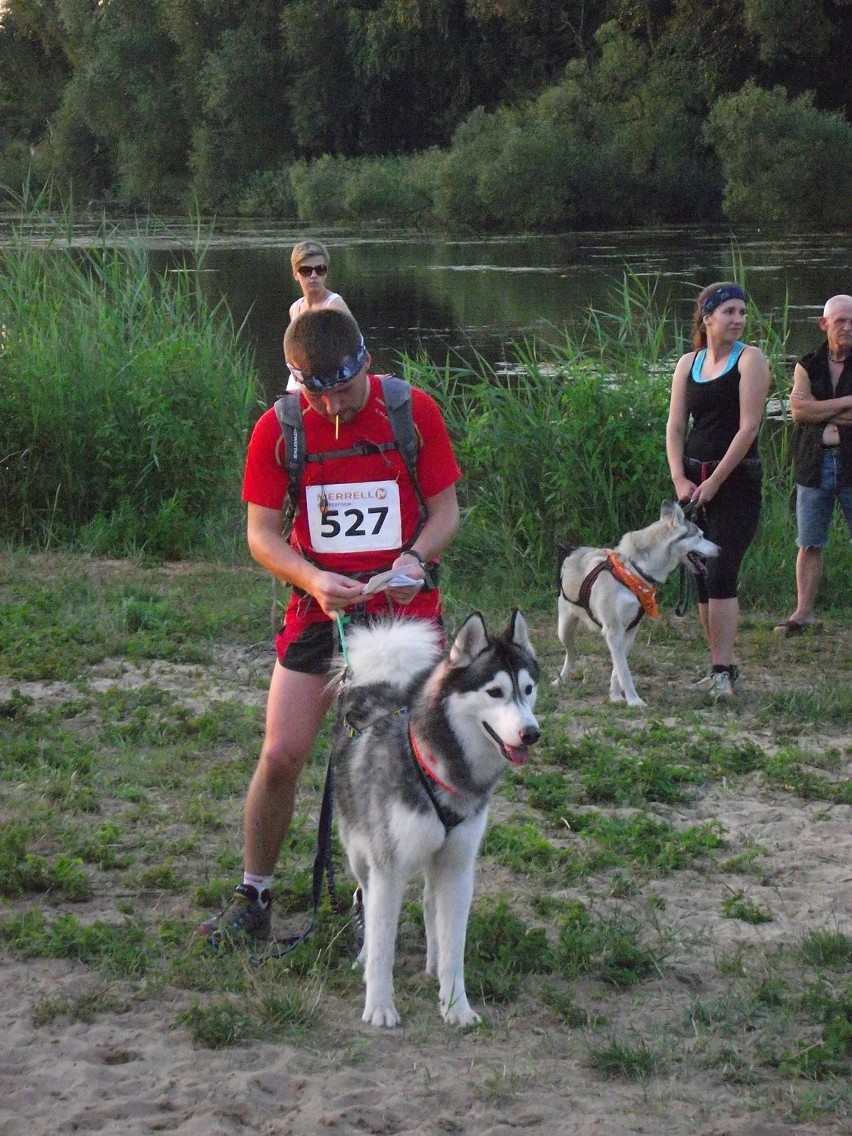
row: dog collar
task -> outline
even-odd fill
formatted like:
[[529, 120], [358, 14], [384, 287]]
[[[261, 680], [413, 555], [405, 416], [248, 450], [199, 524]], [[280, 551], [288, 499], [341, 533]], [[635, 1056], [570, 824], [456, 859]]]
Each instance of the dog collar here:
[[607, 550], [606, 554], [612, 574], [622, 583], [631, 590], [638, 600], [644, 612], [652, 618], [658, 619], [660, 615], [657, 599], [657, 582], [650, 583], [644, 578], [627, 567], [612, 550]]
[[419, 746], [412, 730], [409, 725], [409, 734], [412, 751], [417, 765], [424, 775], [436, 786], [457, 796], [459, 791], [440, 779], [430, 755], [424, 753]]
[[415, 769], [437, 815], [447, 834], [467, 818], [442, 805], [435, 793], [436, 787], [457, 795], [458, 791], [440, 780], [434, 770], [434, 766], [430, 765], [417, 744], [413, 732], [409, 726], [408, 736]]

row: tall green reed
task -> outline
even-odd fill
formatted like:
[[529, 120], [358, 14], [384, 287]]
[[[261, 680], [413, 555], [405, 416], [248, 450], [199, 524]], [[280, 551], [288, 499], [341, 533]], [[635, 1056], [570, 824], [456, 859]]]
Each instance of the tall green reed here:
[[42, 547], [71, 542], [98, 553], [118, 555], [140, 553], [179, 558], [216, 544], [228, 546], [221, 531], [235, 530], [239, 513], [239, 480], [247, 434], [257, 394], [257, 381], [249, 353], [241, 344], [226, 307], [202, 293], [199, 272], [179, 269], [157, 275], [151, 269], [143, 239], [122, 242], [105, 225], [87, 248], [73, 247], [67, 213], [52, 219], [30, 211], [16, 228], [13, 241], [0, 254], [0, 523], [6, 539]]
[[[454, 574], [475, 592], [481, 578], [487, 578], [486, 594], [497, 586], [502, 595], [539, 603], [552, 597], [556, 578], [557, 542], [568, 541], [596, 546], [613, 546], [624, 532], [650, 524], [673, 493], [665, 452], [665, 432], [671, 376], [678, 355], [690, 349], [689, 330], [680, 325], [660, 298], [660, 279], [641, 277], [626, 270], [621, 286], [613, 291], [609, 310], [591, 309], [581, 330], [552, 343], [528, 341], [515, 345], [513, 361], [500, 370], [480, 358], [475, 367], [445, 365], [437, 369], [424, 357], [403, 359], [405, 376], [434, 393], [444, 411], [464, 475], [459, 490], [465, 520], [451, 552]], [[760, 346], [770, 361], [776, 418], [764, 425], [760, 442], [764, 471], [764, 507], [760, 532], [743, 565], [740, 590], [745, 603], [769, 609], [784, 608], [794, 595], [795, 521], [790, 505], [794, 488], [789, 451], [790, 425], [786, 404], [792, 365], [787, 355], [788, 307], [772, 319], [750, 306], [748, 341]], [[835, 541], [832, 561], [827, 566], [823, 597], [826, 606], [848, 604], [845, 586], [852, 557], [848, 543]], [[743, 278], [735, 263], [734, 276]]]

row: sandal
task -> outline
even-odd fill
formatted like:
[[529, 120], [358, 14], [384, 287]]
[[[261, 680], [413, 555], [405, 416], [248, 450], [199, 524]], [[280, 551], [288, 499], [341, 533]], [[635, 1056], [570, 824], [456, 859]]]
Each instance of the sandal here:
[[782, 633], [786, 639], [798, 636], [811, 631], [818, 631], [821, 625], [813, 622], [804, 623], [793, 619], [789, 619], [774, 627], [775, 632]]

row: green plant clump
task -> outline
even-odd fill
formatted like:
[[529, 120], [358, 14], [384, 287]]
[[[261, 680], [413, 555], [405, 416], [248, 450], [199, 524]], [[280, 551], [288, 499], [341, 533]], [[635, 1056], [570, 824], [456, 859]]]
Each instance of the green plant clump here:
[[[142, 233], [138, 242], [124, 244], [105, 226], [91, 247], [84, 250], [68, 247], [62, 220], [56, 221], [46, 247], [28, 240], [28, 226], [45, 225], [37, 210], [16, 227], [14, 241], [0, 252], [0, 452], [4, 459], [0, 485], [0, 528], [12, 540], [42, 547], [74, 543], [98, 554], [125, 555], [141, 552], [160, 558], [181, 558], [202, 547], [218, 526], [233, 532], [245, 445], [257, 389], [255, 371], [223, 305], [207, 301], [198, 270], [178, 270], [158, 275], [151, 269]], [[127, 618], [147, 621], [150, 614], [140, 610]]]

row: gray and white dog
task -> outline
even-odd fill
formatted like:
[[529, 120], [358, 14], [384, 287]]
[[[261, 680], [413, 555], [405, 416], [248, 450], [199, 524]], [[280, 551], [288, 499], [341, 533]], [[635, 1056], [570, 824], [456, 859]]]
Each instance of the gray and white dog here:
[[[719, 547], [705, 538], [699, 527], [686, 518], [680, 504], [667, 502], [662, 505], [660, 519], [643, 529], [626, 533], [613, 551], [615, 560], [609, 558], [610, 550], [585, 547], [573, 548], [563, 560], [560, 573], [558, 607], [558, 636], [565, 649], [564, 663], [554, 686], [567, 682], [576, 660], [574, 638], [579, 623], [602, 634], [608, 646], [613, 664], [609, 696], [611, 703], [624, 701], [631, 706], [646, 706], [635, 690], [627, 659], [646, 607], [651, 610], [655, 602], [656, 590], [678, 566], [684, 565], [695, 574], [705, 573], [704, 559], [719, 555]], [[627, 570], [623, 573], [619, 568], [619, 562]]]
[[468, 1002], [464, 981], [464, 950], [477, 850], [485, 828], [490, 797], [510, 763], [523, 766], [541, 733], [534, 712], [540, 670], [521, 614], [515, 610], [504, 633], [491, 637], [479, 612], [468, 617], [445, 655], [440, 629], [431, 622], [401, 619], [355, 629], [347, 634], [348, 666], [342, 671], [341, 715], [334, 742], [335, 803], [341, 839], [364, 901], [365, 939], [358, 961], [364, 968], [367, 995], [362, 1020], [378, 1027], [396, 1027], [401, 1021], [394, 1002], [393, 971], [397, 927], [407, 882], [417, 873], [424, 873], [423, 909], [426, 934], [426, 972], [438, 975], [440, 1012], [447, 1023], [464, 1028], [481, 1021]]

